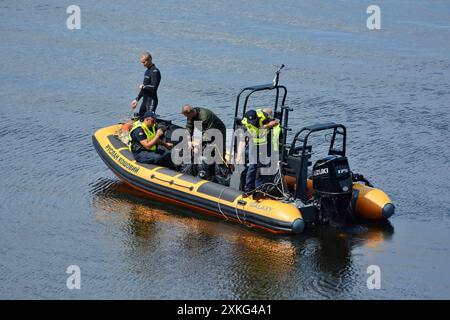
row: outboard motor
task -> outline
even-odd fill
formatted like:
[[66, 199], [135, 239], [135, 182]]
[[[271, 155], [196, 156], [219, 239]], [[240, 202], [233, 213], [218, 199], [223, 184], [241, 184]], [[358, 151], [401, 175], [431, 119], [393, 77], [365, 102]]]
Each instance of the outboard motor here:
[[351, 212], [352, 188], [352, 178], [347, 158], [344, 156], [330, 155], [317, 161], [313, 167], [313, 180], [314, 198], [320, 203], [320, 219], [323, 223], [329, 221], [335, 224], [343, 224], [349, 218], [348, 214]]

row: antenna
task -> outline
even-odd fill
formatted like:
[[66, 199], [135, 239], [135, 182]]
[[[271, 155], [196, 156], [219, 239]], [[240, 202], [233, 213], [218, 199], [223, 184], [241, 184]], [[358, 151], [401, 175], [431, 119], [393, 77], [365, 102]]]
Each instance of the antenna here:
[[273, 66], [277, 68], [277, 70], [275, 76], [273, 80], [273, 85], [276, 86], [278, 85], [279, 81], [279, 77], [281, 70], [286, 66], [283, 64], [280, 65], [275, 65]]

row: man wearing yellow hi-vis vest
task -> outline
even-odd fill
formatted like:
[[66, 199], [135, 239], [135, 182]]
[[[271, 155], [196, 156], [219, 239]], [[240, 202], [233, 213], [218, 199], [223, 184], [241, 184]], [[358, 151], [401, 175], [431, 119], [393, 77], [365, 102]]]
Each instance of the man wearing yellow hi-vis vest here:
[[151, 111], [147, 111], [144, 115], [143, 121], [136, 121], [129, 133], [129, 149], [133, 154], [137, 162], [152, 164], [156, 164], [168, 167], [171, 165], [171, 153], [165, 150], [159, 149], [157, 145], [161, 145], [169, 149], [173, 147], [172, 143], [162, 141], [161, 138], [164, 133], [161, 129], [157, 129], [157, 125], [156, 123], [157, 117], [155, 113]]
[[252, 191], [256, 188], [265, 183], [271, 182], [271, 176], [261, 174], [260, 168], [267, 166], [261, 163], [261, 155], [263, 150], [267, 151], [266, 155], [270, 157], [272, 155], [279, 152], [279, 138], [281, 130], [278, 120], [273, 118], [267, 113], [260, 109], [255, 110], [250, 110], [246, 112], [242, 121], [241, 121], [246, 131], [250, 134], [251, 143], [255, 148], [252, 149], [256, 151], [256, 161], [251, 160], [247, 167], [246, 179], [244, 188], [244, 192], [248, 192]]

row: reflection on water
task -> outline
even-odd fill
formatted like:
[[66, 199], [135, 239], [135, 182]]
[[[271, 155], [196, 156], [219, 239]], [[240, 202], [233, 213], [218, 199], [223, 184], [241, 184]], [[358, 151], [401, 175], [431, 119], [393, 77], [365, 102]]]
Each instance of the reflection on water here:
[[388, 223], [358, 225], [339, 230], [329, 227], [322, 227], [310, 230], [299, 236], [282, 236], [269, 234], [240, 225], [185, 210], [173, 205], [162, 204], [146, 198], [144, 194], [116, 180], [100, 179], [92, 186], [93, 202], [96, 220], [106, 224], [120, 223], [125, 234], [124, 240], [129, 258], [130, 269], [140, 273], [153, 272], [165, 266], [164, 261], [149, 258], [163, 252], [170, 255], [172, 251], [168, 246], [176, 245], [178, 254], [164, 259], [176, 267], [170, 270], [179, 273], [175, 278], [191, 277], [190, 273], [182, 273], [186, 270], [193, 270], [197, 273], [208, 274], [212, 266], [219, 266], [222, 274], [214, 279], [218, 285], [230, 290], [234, 298], [262, 298], [267, 297], [290, 298], [298, 297], [299, 290], [312, 291], [312, 296], [323, 297], [331, 297], [352, 291], [355, 283], [360, 281], [360, 272], [354, 270], [352, 255], [353, 248], [361, 246], [374, 250], [393, 235], [393, 227]]

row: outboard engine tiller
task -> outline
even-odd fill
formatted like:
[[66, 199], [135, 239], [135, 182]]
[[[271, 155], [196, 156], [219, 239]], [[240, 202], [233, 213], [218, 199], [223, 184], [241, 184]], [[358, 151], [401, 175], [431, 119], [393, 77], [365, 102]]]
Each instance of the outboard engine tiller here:
[[313, 186], [315, 199], [319, 201], [321, 215], [320, 219], [324, 222], [329, 220], [333, 223], [342, 224], [350, 217], [348, 215], [351, 211], [351, 203], [353, 190], [352, 187], [352, 178], [347, 158], [344, 156], [330, 155], [317, 161], [313, 167]]

